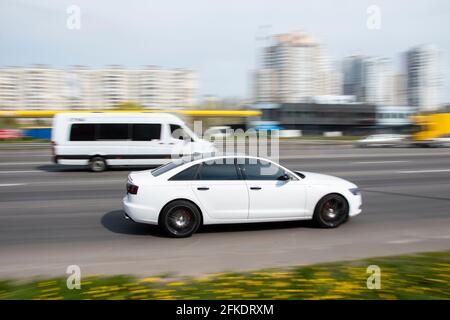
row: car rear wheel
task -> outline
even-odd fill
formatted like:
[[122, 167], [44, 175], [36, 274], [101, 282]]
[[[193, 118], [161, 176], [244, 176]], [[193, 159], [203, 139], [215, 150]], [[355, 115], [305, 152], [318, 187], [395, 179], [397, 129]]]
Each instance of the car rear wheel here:
[[105, 159], [102, 157], [96, 156], [98, 157], [93, 157], [89, 162], [89, 167], [91, 171], [96, 172], [101, 172], [106, 170], [107, 169], [107, 165]]
[[315, 209], [313, 219], [318, 226], [324, 228], [334, 228], [347, 221], [349, 212], [349, 206], [347, 200], [342, 196], [338, 194], [329, 194], [321, 199], [318, 203]]
[[163, 210], [161, 214], [159, 223], [161, 227], [165, 232], [168, 236], [179, 238], [188, 237], [192, 235], [199, 227], [201, 223], [201, 214], [197, 207], [191, 202], [182, 200], [178, 200], [168, 204]]

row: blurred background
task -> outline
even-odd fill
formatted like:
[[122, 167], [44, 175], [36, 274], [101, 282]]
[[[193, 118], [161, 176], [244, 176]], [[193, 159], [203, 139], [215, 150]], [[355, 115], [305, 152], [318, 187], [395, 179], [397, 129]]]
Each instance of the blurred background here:
[[[241, 271], [429, 251], [446, 251], [441, 255], [448, 261], [449, 238], [450, 148], [421, 149], [425, 146], [441, 147], [450, 146], [450, 2], [446, 0], [319, 0], [309, 1], [287, 0], [268, 1], [152, 0], [111, 1], [101, 0], [0, 0], [0, 278], [65, 274], [67, 266], [74, 264], [81, 266], [83, 274], [133, 274], [141, 276], [171, 272], [194, 276], [223, 271]], [[124, 219], [121, 203], [129, 171], [140, 168], [118, 168], [95, 174], [82, 167], [66, 167], [52, 163], [51, 133], [54, 114], [70, 111], [89, 112], [171, 112], [181, 117], [190, 125], [201, 119], [203, 131], [213, 127], [212, 136], [230, 138], [227, 129], [275, 130], [282, 139], [279, 144], [279, 162], [290, 169], [305, 172], [318, 172], [349, 179], [362, 189], [364, 212], [336, 230], [319, 230], [302, 223], [258, 225], [205, 226], [193, 237], [179, 241], [163, 237], [154, 226], [140, 225]], [[423, 272], [408, 269], [417, 258], [411, 257], [397, 274], [413, 274], [418, 283], [415, 289], [426, 297], [433, 296], [424, 287], [435, 287], [437, 293], [448, 296], [448, 280], [431, 273], [449, 266], [438, 259], [436, 268], [425, 259]], [[400, 287], [411, 290], [410, 280], [396, 277]], [[364, 267], [356, 280], [365, 287], [366, 271]], [[363, 149], [354, 147], [377, 146], [381, 148]]]
[[[50, 139], [51, 118], [55, 113], [72, 110], [99, 111], [103, 110], [170, 111], [186, 117], [188, 121], [200, 119], [204, 121], [203, 129], [249, 128], [279, 130], [282, 137], [319, 136], [331, 137], [348, 136], [359, 137], [374, 134], [393, 134], [382, 139], [399, 138], [395, 134], [405, 135], [415, 142], [433, 142], [450, 134], [450, 117], [434, 115], [450, 112], [448, 49], [450, 36], [446, 22], [450, 14], [448, 2], [435, 0], [425, 3], [418, 1], [378, 1], [375, 5], [367, 1], [339, 1], [320, 1], [300, 4], [294, 1], [268, 2], [252, 1], [211, 4], [206, 1], [197, 0], [189, 6], [178, 1], [135, 1], [126, 7], [104, 1], [89, 2], [13, 1], [2, 1], [0, 16], [0, 139]], [[195, 112], [195, 110], [220, 110], [214, 113]], [[250, 113], [240, 112], [249, 109], [257, 112]]]

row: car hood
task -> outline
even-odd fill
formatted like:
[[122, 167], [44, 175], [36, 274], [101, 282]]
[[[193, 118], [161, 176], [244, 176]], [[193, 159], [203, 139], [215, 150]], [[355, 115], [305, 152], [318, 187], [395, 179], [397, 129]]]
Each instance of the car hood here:
[[310, 172], [300, 171], [295, 171], [302, 174], [305, 176], [304, 181], [308, 183], [309, 184], [315, 185], [320, 184], [331, 184], [344, 186], [349, 188], [353, 188], [358, 187], [353, 183], [351, 182], [341, 178], [329, 175], [322, 174]]

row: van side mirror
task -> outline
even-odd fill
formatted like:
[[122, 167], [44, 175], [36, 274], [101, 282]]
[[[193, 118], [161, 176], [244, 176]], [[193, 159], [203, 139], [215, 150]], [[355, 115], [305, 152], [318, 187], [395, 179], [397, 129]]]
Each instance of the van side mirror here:
[[286, 181], [290, 180], [290, 176], [287, 174], [283, 174], [283, 175], [277, 178], [277, 180], [282, 181]]

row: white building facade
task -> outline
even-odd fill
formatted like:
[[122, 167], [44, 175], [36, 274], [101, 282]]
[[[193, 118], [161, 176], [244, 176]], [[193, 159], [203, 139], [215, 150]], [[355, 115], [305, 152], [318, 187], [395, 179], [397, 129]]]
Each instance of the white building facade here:
[[344, 59], [343, 66], [344, 79], [343, 86], [344, 95], [354, 95], [357, 101], [379, 105], [392, 105], [394, 102], [394, 74], [391, 60], [386, 58], [358, 56], [352, 56]]
[[409, 105], [416, 107], [420, 111], [432, 111], [439, 108], [440, 100], [440, 93], [442, 81], [440, 71], [440, 52], [435, 46], [429, 45], [425, 45], [410, 49], [406, 54], [407, 76], [407, 81], [408, 101]]
[[322, 47], [311, 37], [301, 32], [290, 33], [273, 36], [274, 44], [264, 48], [263, 57], [263, 67], [255, 73], [255, 101], [263, 103], [268, 102], [291, 103], [302, 102], [306, 101], [309, 97], [323, 95], [339, 95], [341, 86], [340, 78], [332, 69]]
[[140, 69], [129, 69], [116, 65], [110, 66], [100, 69], [93, 69], [83, 66], [74, 66], [64, 69], [56, 69], [41, 65], [23, 68], [13, 67], [0, 69], [0, 108], [5, 109], [98, 109], [114, 107], [121, 103], [131, 101], [140, 103], [147, 108], [170, 108], [193, 107], [197, 102], [197, 95], [198, 83], [196, 74], [190, 70], [180, 69], [167, 69], [151, 66]]

